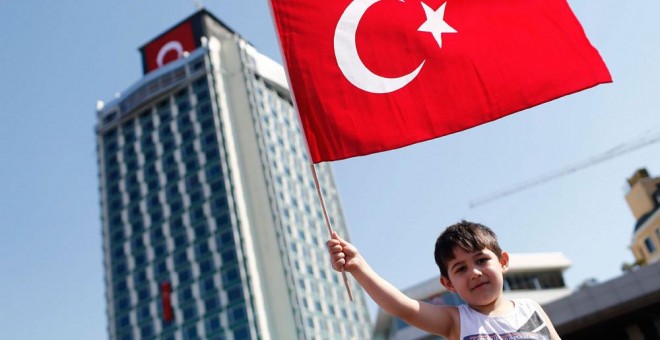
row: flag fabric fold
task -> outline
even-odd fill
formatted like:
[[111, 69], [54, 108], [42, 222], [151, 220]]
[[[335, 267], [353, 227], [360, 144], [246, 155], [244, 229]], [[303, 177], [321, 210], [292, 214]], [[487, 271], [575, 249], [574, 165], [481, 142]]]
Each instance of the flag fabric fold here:
[[393, 149], [460, 131], [611, 80], [609, 72], [597, 50], [590, 44], [580, 24], [565, 0], [510, 0], [488, 1], [464, 0], [339, 0], [327, 1], [305, 0], [270, 0], [293, 93], [314, 163], [336, 160]]

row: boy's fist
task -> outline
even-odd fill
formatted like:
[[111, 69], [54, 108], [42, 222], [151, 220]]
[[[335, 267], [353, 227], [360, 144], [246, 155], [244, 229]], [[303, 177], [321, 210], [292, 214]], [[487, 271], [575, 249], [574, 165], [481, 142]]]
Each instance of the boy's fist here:
[[331, 263], [334, 270], [339, 271], [343, 269], [348, 272], [350, 272], [358, 266], [359, 260], [358, 251], [354, 246], [341, 238], [333, 231], [332, 238], [326, 243], [331, 259]]

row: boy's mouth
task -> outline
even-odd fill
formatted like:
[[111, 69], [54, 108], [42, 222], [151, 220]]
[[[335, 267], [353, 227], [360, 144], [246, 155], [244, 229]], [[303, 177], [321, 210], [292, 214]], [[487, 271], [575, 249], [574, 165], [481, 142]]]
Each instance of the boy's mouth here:
[[490, 282], [486, 281], [484, 282], [479, 283], [471, 288], [473, 289], [471, 290], [474, 290], [479, 289], [479, 288], [484, 286]]

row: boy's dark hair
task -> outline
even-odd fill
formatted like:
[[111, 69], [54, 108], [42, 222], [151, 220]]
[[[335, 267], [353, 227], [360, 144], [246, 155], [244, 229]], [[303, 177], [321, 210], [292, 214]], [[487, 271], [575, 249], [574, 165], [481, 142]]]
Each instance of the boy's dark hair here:
[[463, 220], [446, 228], [438, 238], [435, 245], [435, 261], [439, 268], [442, 276], [449, 278], [447, 264], [455, 258], [454, 250], [457, 246], [468, 252], [473, 252], [482, 250], [487, 248], [497, 255], [498, 259], [502, 256], [502, 251], [498, 243], [496, 234], [489, 228], [481, 224]]

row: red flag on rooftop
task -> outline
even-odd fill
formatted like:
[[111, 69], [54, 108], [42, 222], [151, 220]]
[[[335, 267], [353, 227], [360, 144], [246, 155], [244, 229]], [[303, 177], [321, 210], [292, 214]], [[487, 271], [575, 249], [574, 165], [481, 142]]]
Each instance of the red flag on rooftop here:
[[582, 28], [565, 0], [508, 0], [488, 1], [466, 0], [270, 0], [294, 95], [314, 163], [342, 159], [401, 147], [466, 129], [601, 83], [611, 82], [611, 77], [597, 50], [589, 43]]

